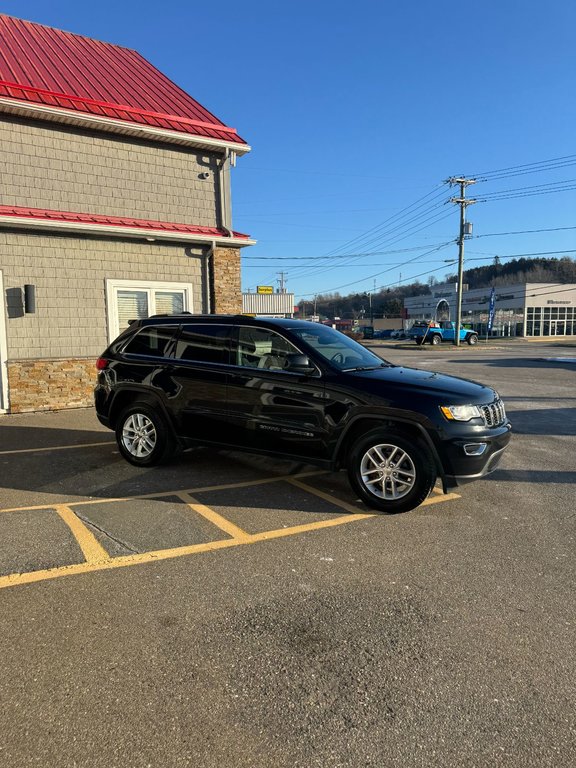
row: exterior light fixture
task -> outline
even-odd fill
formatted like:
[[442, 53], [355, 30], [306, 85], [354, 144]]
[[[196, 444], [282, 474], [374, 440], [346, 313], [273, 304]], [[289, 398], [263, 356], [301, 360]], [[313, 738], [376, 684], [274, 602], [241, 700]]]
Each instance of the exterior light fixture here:
[[32, 314], [36, 312], [36, 286], [32, 284], [24, 284], [24, 310], [26, 314]]

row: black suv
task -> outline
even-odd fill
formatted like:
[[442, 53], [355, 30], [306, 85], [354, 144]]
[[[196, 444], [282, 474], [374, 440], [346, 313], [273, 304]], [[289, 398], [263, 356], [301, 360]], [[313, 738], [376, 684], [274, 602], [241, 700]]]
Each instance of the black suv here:
[[369, 506], [390, 512], [406, 511], [420, 505], [440, 477], [445, 491], [463, 481], [478, 478], [494, 470], [510, 438], [510, 425], [498, 394], [489, 387], [455, 377], [389, 364], [344, 334], [325, 326], [307, 321], [229, 316], [171, 315], [136, 321], [109, 346], [97, 363], [99, 373], [94, 399], [99, 420], [115, 432], [121, 454], [131, 463], [145, 467], [167, 460], [177, 448], [208, 444], [312, 463], [333, 470], [346, 466], [352, 487]]

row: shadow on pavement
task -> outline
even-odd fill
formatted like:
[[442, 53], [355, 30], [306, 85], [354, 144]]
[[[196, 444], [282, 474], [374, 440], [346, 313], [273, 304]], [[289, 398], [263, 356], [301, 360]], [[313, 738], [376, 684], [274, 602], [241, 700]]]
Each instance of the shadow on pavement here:
[[[571, 436], [576, 435], [576, 408], [537, 408], [530, 410], [514, 410], [508, 407], [507, 412], [515, 433], [530, 435]], [[506, 397], [506, 404], [512, 399]]]

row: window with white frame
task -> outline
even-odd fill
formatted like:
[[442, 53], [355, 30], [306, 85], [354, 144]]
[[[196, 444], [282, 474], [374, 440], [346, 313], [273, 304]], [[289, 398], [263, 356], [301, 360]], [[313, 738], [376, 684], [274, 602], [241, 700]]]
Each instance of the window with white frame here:
[[122, 331], [126, 329], [132, 320], [146, 318], [156, 314], [175, 314], [183, 312], [192, 312], [192, 285], [185, 283], [170, 283], [150, 281], [113, 280], [109, 278], [106, 282], [107, 305], [109, 340], [116, 338]]

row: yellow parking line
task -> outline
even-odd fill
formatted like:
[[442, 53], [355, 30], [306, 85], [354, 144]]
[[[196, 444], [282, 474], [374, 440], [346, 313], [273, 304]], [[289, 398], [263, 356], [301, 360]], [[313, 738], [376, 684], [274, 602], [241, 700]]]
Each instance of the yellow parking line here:
[[373, 517], [372, 513], [341, 516], [323, 521], [248, 535], [244, 539], [238, 538], [233, 538], [177, 548], [155, 551], [133, 555], [111, 558], [97, 562], [87, 562], [54, 568], [23, 573], [16, 573], [0, 577], [0, 589], [68, 576], [95, 572], [148, 563], [239, 546], [290, 536], [325, 528], [333, 527]]
[[199, 514], [223, 531], [239, 541], [246, 541], [250, 538], [249, 534], [207, 506], [200, 503], [192, 496], [188, 493], [177, 493], [178, 497], [189, 507], [195, 512]]
[[453, 499], [458, 499], [462, 497], [459, 494], [452, 492], [445, 494], [440, 490], [434, 489], [434, 495], [427, 498], [420, 506], [424, 506], [436, 504], [445, 501]]
[[102, 446], [115, 445], [115, 441], [100, 441], [95, 443], [81, 444], [67, 445], [47, 447], [41, 447], [21, 449], [0, 451], [0, 455], [7, 455], [27, 453], [47, 452], [73, 449], [80, 448], [88, 448]]
[[[338, 506], [355, 515], [362, 514], [361, 510], [345, 501], [337, 498], [327, 493], [301, 482], [297, 478], [293, 478], [287, 481], [291, 483], [291, 484], [303, 490], [327, 501], [332, 504]], [[373, 512], [369, 517], [375, 514]]]
[[74, 513], [68, 506], [62, 505], [55, 505], [53, 508], [71, 531], [83, 553], [87, 563], [96, 563], [110, 559], [110, 555], [106, 551], [100, 544], [92, 533], [86, 526]]
[[[288, 480], [291, 484], [300, 488], [305, 491], [315, 495], [335, 505], [340, 507], [353, 514], [363, 514], [360, 509], [340, 499], [307, 484], [301, 482], [295, 477]], [[433, 491], [435, 495], [427, 498], [420, 506], [431, 505], [445, 500], [461, 498], [459, 495], [454, 493], [444, 494], [441, 490], [434, 488]]]

